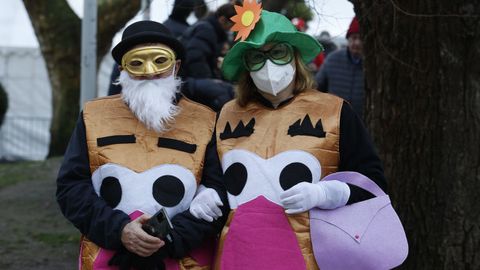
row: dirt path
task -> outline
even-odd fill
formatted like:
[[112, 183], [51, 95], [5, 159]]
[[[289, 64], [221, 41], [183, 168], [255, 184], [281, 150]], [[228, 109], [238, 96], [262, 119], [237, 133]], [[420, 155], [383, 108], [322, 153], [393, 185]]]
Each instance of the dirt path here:
[[45, 162], [29, 163], [23, 167], [17, 168], [18, 172], [7, 171], [19, 164], [10, 165], [2, 164], [0, 168], [0, 176], [12, 179], [18, 176], [14, 183], [0, 188], [0, 235], [0, 269], [18, 270], [33, 269], [57, 270], [76, 269], [77, 265], [78, 245], [79, 233], [62, 215], [55, 200], [55, 180], [61, 158], [54, 158]]

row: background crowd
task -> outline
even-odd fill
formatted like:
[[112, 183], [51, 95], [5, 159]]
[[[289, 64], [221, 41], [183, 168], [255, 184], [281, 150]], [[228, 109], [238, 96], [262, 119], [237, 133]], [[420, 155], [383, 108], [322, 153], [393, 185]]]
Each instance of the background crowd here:
[[[218, 7], [216, 11], [210, 12], [201, 8], [206, 6], [203, 0], [175, 0], [172, 11], [167, 20], [162, 22], [183, 45], [186, 49], [186, 58], [182, 65], [180, 73], [183, 82], [182, 93], [188, 98], [208, 106], [218, 112], [224, 104], [234, 98], [234, 82], [225, 80], [220, 71], [223, 58], [230, 48], [234, 45], [233, 34], [230, 30], [233, 24], [229, 19], [235, 14], [234, 4], [241, 5], [241, 1], [232, 1]], [[324, 31], [316, 38], [324, 49], [308, 66], [316, 79], [318, 91], [335, 94], [349, 102], [359, 116], [363, 116], [364, 80], [362, 65], [362, 45], [358, 20], [353, 18], [346, 34], [347, 46], [341, 47], [333, 42], [328, 31]], [[111, 83], [108, 92], [110, 96], [121, 92], [121, 86], [114, 83], [120, 74], [117, 64], [114, 64], [111, 76]], [[295, 16], [290, 22], [301, 32], [306, 32], [307, 24], [305, 20]], [[199, 20], [190, 26], [187, 19], [192, 13]]]

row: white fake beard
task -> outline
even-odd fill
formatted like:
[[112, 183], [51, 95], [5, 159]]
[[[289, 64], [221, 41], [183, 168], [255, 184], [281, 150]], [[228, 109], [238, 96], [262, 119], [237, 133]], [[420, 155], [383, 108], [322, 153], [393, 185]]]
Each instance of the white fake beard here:
[[170, 125], [174, 123], [174, 117], [179, 113], [180, 108], [174, 104], [176, 94], [179, 90], [181, 83], [180, 79], [174, 78], [173, 73], [170, 77], [151, 80], [136, 80], [131, 78], [127, 72], [122, 70], [118, 81], [122, 88], [122, 98], [126, 103], [138, 119], [148, 128], [160, 133], [168, 130]]

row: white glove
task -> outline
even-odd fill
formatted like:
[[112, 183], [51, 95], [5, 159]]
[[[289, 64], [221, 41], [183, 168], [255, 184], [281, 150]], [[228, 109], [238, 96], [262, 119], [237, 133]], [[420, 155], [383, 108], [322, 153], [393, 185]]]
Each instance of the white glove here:
[[199, 219], [203, 219], [206, 221], [211, 222], [215, 219], [223, 215], [219, 207], [224, 205], [223, 204], [219, 196], [215, 190], [211, 188], [208, 188], [202, 185], [200, 185], [197, 190], [196, 194], [191, 203], [189, 212], [195, 217]]
[[281, 202], [286, 210], [286, 214], [294, 214], [307, 211], [314, 207], [318, 207], [322, 209], [334, 209], [346, 205], [350, 195], [350, 189], [346, 183], [335, 180], [330, 181], [321, 181], [315, 184], [306, 182], [302, 182], [283, 192], [280, 195]]

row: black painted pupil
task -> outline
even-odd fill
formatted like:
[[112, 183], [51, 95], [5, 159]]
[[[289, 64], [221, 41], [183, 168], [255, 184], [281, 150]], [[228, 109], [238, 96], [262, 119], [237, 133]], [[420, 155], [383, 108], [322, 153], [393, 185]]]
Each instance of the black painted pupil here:
[[185, 188], [183, 184], [177, 177], [170, 175], [166, 175], [160, 177], [154, 182], [152, 192], [154, 198], [157, 202], [163, 206], [167, 207], [171, 207], [175, 206], [180, 203], [184, 196], [185, 192]]
[[239, 195], [242, 191], [246, 184], [247, 178], [247, 171], [244, 165], [240, 163], [236, 162], [238, 163], [234, 163], [227, 168], [224, 174], [224, 181], [226, 184], [227, 191], [231, 194], [235, 196]]
[[122, 195], [122, 191], [120, 183], [118, 179], [110, 176], [103, 179], [100, 189], [100, 196], [106, 201], [107, 205], [113, 208], [115, 208], [119, 203], [121, 199]]
[[305, 165], [299, 162], [295, 162], [288, 165], [283, 169], [280, 175], [280, 184], [283, 189], [287, 190], [301, 182], [313, 182], [312, 174], [309, 168]]

